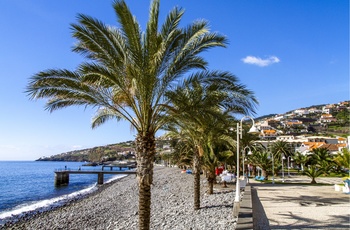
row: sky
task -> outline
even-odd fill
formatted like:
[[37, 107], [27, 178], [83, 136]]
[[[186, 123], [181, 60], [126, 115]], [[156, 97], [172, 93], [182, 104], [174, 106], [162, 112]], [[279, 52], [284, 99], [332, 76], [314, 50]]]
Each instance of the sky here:
[[[186, 10], [180, 26], [185, 26], [199, 18], [209, 21], [211, 31], [226, 35], [229, 41], [227, 48], [214, 48], [203, 54], [212, 70], [229, 71], [237, 76], [241, 83], [254, 92], [259, 102], [255, 117], [274, 113], [278, 114], [313, 105], [335, 103], [349, 99], [349, 0], [332, 0], [222, 0], [218, 1], [208, 0], [162, 0], [160, 6], [160, 23], [175, 5]], [[95, 112], [93, 108], [73, 107], [50, 113], [44, 109], [45, 100], [32, 101], [24, 92], [30, 77], [40, 71], [52, 68], [61, 68], [74, 69], [85, 59], [71, 50], [76, 41], [71, 35], [70, 24], [76, 22], [77, 13], [86, 14], [113, 26], [118, 26], [111, 0], [62, 0], [58, 1], [36, 0], [0, 0], [0, 79], [0, 160], [31, 160], [64, 152], [133, 140], [135, 133], [126, 122], [109, 122], [93, 130], [91, 128], [91, 118]], [[144, 31], [148, 16], [150, 0], [125, 0]]]

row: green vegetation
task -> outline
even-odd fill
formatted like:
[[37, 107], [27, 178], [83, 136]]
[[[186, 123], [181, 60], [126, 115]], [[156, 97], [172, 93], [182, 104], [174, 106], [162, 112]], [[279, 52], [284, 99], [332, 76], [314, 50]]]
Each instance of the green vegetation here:
[[302, 167], [302, 174], [303, 174], [311, 178], [311, 183], [316, 183], [316, 178], [323, 176], [342, 176], [346, 174], [345, 169], [349, 169], [349, 151], [345, 148], [335, 156], [332, 156], [326, 148], [317, 148], [312, 151], [312, 154], [306, 156], [302, 156], [299, 152], [298, 154], [294, 156], [294, 159], [297, 164], [304, 165], [304, 163], [306, 167]]

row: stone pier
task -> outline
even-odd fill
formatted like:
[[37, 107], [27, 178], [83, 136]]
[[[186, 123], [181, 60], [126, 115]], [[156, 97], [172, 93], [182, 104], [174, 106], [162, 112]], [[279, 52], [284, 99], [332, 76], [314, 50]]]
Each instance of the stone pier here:
[[68, 185], [69, 183], [69, 173], [65, 171], [61, 171], [63, 172], [55, 172], [55, 186]]
[[92, 171], [74, 170], [67, 170], [63, 171], [55, 171], [55, 186], [68, 185], [69, 183], [69, 178], [70, 174], [97, 174], [97, 183], [100, 185], [104, 183], [104, 174], [136, 174], [136, 171]]

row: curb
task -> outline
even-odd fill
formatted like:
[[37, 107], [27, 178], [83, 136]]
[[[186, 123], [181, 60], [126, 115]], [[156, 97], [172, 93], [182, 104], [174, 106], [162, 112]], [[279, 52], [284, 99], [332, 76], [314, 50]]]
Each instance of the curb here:
[[244, 196], [243, 196], [241, 201], [240, 208], [237, 225], [236, 229], [253, 229], [253, 218], [252, 201], [251, 186], [247, 184], [245, 187]]

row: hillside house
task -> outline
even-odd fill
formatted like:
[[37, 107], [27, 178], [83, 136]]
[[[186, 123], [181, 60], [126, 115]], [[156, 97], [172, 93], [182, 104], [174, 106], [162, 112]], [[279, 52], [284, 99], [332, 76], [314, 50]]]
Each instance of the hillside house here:
[[326, 123], [335, 122], [338, 120], [335, 118], [330, 114], [322, 114], [319, 120], [320, 123]]
[[312, 107], [314, 108], [311, 108], [307, 111], [309, 111], [309, 115], [310, 114], [322, 113], [322, 110], [319, 109]]
[[295, 127], [303, 125], [303, 122], [299, 120], [289, 120], [285, 122], [284, 123], [285, 127]]
[[271, 139], [276, 139], [277, 133], [277, 131], [273, 129], [267, 129], [265, 130], [261, 130], [262, 135], [266, 138]]
[[303, 109], [298, 109], [294, 111], [294, 114], [301, 115], [299, 116], [308, 115], [309, 114], [309, 110]]
[[331, 114], [333, 110], [334, 107], [336, 107], [332, 104], [328, 104], [330, 105], [327, 105], [323, 107], [322, 108], [322, 113], [327, 114]]

